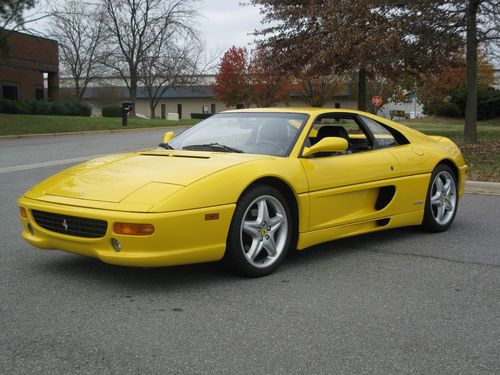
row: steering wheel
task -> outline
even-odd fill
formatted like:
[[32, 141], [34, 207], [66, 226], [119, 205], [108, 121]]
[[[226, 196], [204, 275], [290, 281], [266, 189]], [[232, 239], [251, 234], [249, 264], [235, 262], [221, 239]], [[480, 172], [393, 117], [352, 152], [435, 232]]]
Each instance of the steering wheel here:
[[273, 147], [277, 150], [279, 154], [283, 154], [285, 150], [284, 149], [282, 146], [269, 140], [262, 140], [258, 143], [261, 145], [269, 145]]

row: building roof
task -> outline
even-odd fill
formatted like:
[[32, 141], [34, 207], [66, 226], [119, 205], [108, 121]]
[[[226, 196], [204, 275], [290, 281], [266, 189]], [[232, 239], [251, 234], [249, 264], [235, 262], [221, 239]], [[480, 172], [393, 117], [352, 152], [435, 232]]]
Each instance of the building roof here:
[[[169, 88], [163, 93], [162, 98], [212, 98], [214, 94], [210, 86], [193, 86], [189, 87], [177, 87]], [[83, 98], [89, 100], [93, 98], [97, 98], [113, 96], [120, 98], [129, 98], [129, 92], [127, 87], [88, 87], [85, 92]], [[137, 99], [146, 99], [149, 97], [145, 87], [137, 87]]]
[[[197, 86], [191, 86], [175, 87], [169, 88], [163, 93], [162, 98], [172, 98], [170, 99], [179, 98], [214, 98], [214, 93], [210, 85], [199, 85]], [[129, 92], [127, 87], [121, 86], [107, 87], [88, 87], [84, 94], [83, 99], [90, 100], [97, 98], [108, 98], [113, 97], [123, 99], [129, 98]], [[148, 99], [149, 97], [145, 87], [138, 87], [136, 95], [137, 99]], [[349, 89], [346, 89], [338, 96], [341, 97], [349, 96]], [[293, 97], [299, 97], [302, 95], [296, 91], [290, 94]]]

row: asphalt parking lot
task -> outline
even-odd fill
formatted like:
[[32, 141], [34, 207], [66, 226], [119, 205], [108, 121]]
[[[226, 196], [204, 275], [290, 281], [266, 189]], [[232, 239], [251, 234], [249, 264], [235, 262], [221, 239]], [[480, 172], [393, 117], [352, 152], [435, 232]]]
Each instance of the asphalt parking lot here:
[[411, 227], [331, 242], [293, 255], [272, 275], [258, 279], [243, 279], [228, 273], [219, 263], [156, 269], [126, 268], [104, 264], [97, 260], [59, 252], [38, 250], [21, 241], [16, 200], [31, 185], [56, 172], [90, 156], [151, 146], [159, 143], [162, 132], [157, 130], [114, 134], [25, 138], [16, 140], [0, 140], [0, 286], [0, 374], [236, 374], [407, 374], [492, 374], [500, 371], [500, 196], [464, 195], [454, 226], [443, 234], [428, 234]]

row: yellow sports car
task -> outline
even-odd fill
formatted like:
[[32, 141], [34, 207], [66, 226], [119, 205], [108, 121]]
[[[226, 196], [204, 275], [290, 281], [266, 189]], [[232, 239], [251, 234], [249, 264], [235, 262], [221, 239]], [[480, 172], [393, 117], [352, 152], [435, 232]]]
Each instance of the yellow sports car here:
[[106, 156], [77, 165], [50, 177], [27, 191], [18, 201], [23, 228], [22, 235], [27, 242], [39, 248], [56, 249], [95, 257], [112, 264], [152, 267], [225, 260], [240, 273], [251, 276], [260, 276], [273, 272], [291, 249], [304, 249], [318, 243], [349, 236], [403, 226], [422, 225], [425, 229], [436, 232], [446, 230], [453, 222], [466, 179], [467, 167], [457, 146], [445, 137], [429, 136], [389, 120], [359, 111], [310, 108], [273, 108], [228, 111], [212, 116], [173, 139], [173, 133], [167, 133], [159, 147], [131, 153]]

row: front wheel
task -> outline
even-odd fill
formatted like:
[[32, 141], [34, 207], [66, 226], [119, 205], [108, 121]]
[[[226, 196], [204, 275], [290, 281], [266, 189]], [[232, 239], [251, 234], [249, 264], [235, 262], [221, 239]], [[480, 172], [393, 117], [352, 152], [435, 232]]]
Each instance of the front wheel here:
[[260, 185], [252, 188], [242, 195], [237, 205], [231, 224], [227, 242], [226, 259], [236, 272], [247, 276], [256, 277], [267, 275], [276, 269], [285, 257], [291, 245], [292, 233], [292, 223], [290, 209], [286, 200], [279, 191], [269, 186]]
[[427, 195], [424, 215], [424, 219], [422, 225], [424, 229], [433, 232], [440, 232], [446, 230], [453, 222], [457, 211], [458, 203], [457, 184], [456, 175], [449, 166], [440, 163], [432, 173]]

